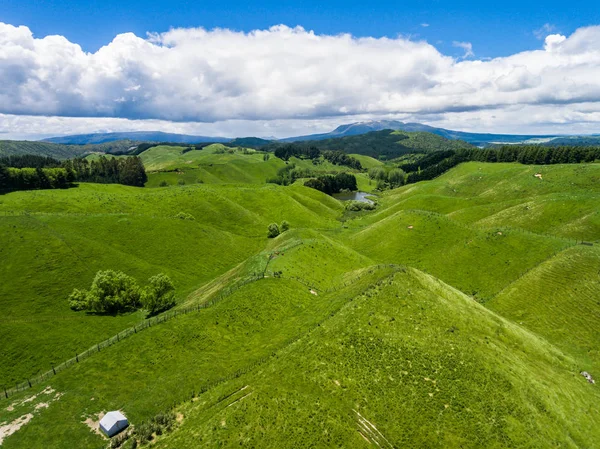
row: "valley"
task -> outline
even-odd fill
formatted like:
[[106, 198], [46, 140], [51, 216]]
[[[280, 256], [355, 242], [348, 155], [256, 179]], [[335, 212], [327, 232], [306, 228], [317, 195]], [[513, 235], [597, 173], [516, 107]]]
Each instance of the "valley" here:
[[[138, 154], [149, 176], [145, 187], [81, 182], [69, 189], [16, 191], [0, 194], [0, 295], [3, 313], [0, 319], [0, 385], [7, 390], [0, 402], [1, 448], [106, 447], [109, 441], [86, 425], [108, 410], [123, 410], [136, 431], [118, 444], [127, 449], [149, 443], [158, 448], [213, 447], [289, 447], [289, 441], [300, 441], [306, 447], [592, 447], [600, 438], [599, 391], [579, 373], [586, 371], [599, 380], [600, 266], [600, 163], [549, 165], [469, 161], [458, 164], [434, 179], [381, 189], [369, 168], [395, 169], [393, 162], [353, 153], [363, 167], [360, 171], [326, 161], [292, 156], [287, 162], [259, 149], [230, 149], [217, 143], [198, 150], [166, 145], [153, 147]], [[71, 311], [67, 299], [73, 288], [87, 288], [98, 269], [121, 270], [141, 282], [161, 271], [175, 283], [177, 305], [144, 328], [147, 317], [143, 310], [112, 315]], [[303, 184], [308, 177], [343, 172], [354, 174], [358, 188], [377, 204], [374, 210], [349, 210], [344, 202]], [[31, 380], [134, 325], [136, 331], [39, 382]], [[290, 229], [268, 239], [268, 225], [287, 221]], [[293, 170], [299, 175], [280, 185], [264, 181]], [[167, 428], [151, 427], [161, 415], [176, 417]], [[29, 415], [28, 422], [13, 432], [4, 428]], [[25, 385], [24, 391], [12, 392], [14, 385]]]

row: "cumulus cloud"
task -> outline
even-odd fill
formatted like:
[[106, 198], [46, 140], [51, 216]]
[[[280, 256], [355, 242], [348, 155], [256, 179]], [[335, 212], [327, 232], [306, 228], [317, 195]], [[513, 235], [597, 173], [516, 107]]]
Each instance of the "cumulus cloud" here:
[[443, 54], [430, 43], [405, 38], [357, 38], [350, 35], [318, 35], [300, 27], [292, 28], [282, 25], [246, 33], [222, 29], [176, 29], [142, 38], [130, 33], [121, 34], [96, 52], [90, 53], [61, 36], [34, 37], [29, 28], [0, 23], [0, 111], [0, 119], [19, 115], [161, 120], [166, 122], [243, 123], [278, 121], [335, 120], [361, 116], [368, 117], [388, 115], [418, 117], [430, 114], [454, 114], [500, 110], [514, 107], [559, 106], [562, 111], [600, 102], [600, 27], [581, 28], [568, 37], [556, 34], [546, 36], [543, 49], [487, 60], [475, 60], [471, 43], [454, 42], [466, 52], [459, 60]]

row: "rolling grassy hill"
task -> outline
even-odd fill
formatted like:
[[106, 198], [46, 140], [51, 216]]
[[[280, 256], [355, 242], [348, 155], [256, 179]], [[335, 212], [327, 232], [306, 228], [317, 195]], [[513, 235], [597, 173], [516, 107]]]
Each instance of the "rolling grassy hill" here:
[[578, 246], [562, 252], [540, 264], [514, 283], [510, 284], [491, 300], [486, 306], [542, 336], [566, 352], [576, 354], [597, 370], [600, 370], [600, 334], [594, 324], [600, 322], [600, 252], [598, 247]]
[[163, 183], [173, 185], [182, 182], [189, 184], [201, 182], [213, 184], [228, 183], [240, 183], [263, 184], [267, 178], [275, 176], [278, 169], [286, 164], [278, 158], [270, 158], [266, 162], [263, 158], [263, 154], [248, 149], [244, 150], [225, 147], [220, 144], [214, 144], [199, 150], [185, 151], [182, 147], [160, 146], [154, 147], [141, 153], [141, 157], [146, 169], [150, 172], [147, 186], [156, 187]]
[[[109, 317], [70, 311], [65, 299], [73, 287], [86, 287], [97, 269], [122, 269], [142, 282], [156, 272], [166, 272], [177, 284], [177, 312], [202, 304], [208, 307], [173, 317], [129, 336], [24, 391], [0, 400], [0, 428], [28, 421], [1, 442], [2, 447], [104, 447], [109, 442], [86, 426], [107, 410], [122, 409], [139, 433], [154, 416], [173, 412], [176, 417], [172, 429], [152, 436], [156, 448], [237, 447], [592, 447], [600, 438], [599, 390], [579, 374], [583, 369], [600, 379], [597, 345], [600, 254], [596, 245], [580, 245], [600, 240], [600, 164], [558, 165], [543, 168], [513, 164], [464, 163], [436, 179], [380, 193], [376, 211], [349, 214], [338, 200], [298, 184], [288, 186], [264, 185], [264, 174], [285, 164], [274, 157], [266, 161], [261, 153], [223, 152], [217, 146], [182, 153], [183, 148], [153, 148], [140, 155], [153, 170], [148, 185], [158, 185], [158, 175], [171, 182], [201, 170], [205, 184], [149, 188], [86, 184], [64, 191], [14, 192], [0, 196], [0, 263], [0, 297], [4, 313], [0, 321], [1, 350], [0, 386], [23, 380], [145, 319], [142, 312]], [[289, 220], [292, 229], [273, 239], [266, 239], [267, 224]], [[175, 218], [180, 211], [192, 216], [191, 220]], [[373, 167], [381, 162], [365, 158]], [[132, 448], [133, 438], [122, 447]]]
[[[143, 282], [152, 275], [163, 271], [174, 279], [182, 298], [197, 286], [223, 273], [260, 250], [266, 241], [266, 229], [269, 222], [287, 220], [295, 227], [324, 227], [337, 226], [335, 219], [341, 207], [335, 200], [311, 189], [299, 186], [286, 189], [276, 186], [234, 186], [219, 188], [203, 185], [147, 190], [116, 185], [82, 184], [79, 188], [62, 191], [16, 192], [0, 197], [1, 278], [0, 293], [4, 314], [0, 321], [0, 333], [5, 344], [0, 347], [4, 362], [0, 369], [0, 385], [6, 385], [47, 370], [52, 362], [63, 360], [141, 319], [138, 315], [111, 317], [77, 314], [69, 310], [66, 299], [73, 288], [87, 288], [97, 270], [110, 268], [123, 270]], [[180, 212], [190, 214], [195, 220], [183, 220], [175, 217]]]
[[599, 393], [571, 374], [576, 369], [572, 361], [540, 339], [490, 312], [450, 287], [420, 272], [408, 269], [384, 280], [343, 306], [338, 313], [306, 336], [279, 353], [265, 366], [223, 384], [176, 409], [183, 417], [181, 427], [156, 443], [161, 448], [222, 446], [287, 447], [290, 442], [300, 442], [303, 447], [523, 447], [559, 445], [566, 447], [585, 446], [599, 436], [597, 411], [594, 405]]

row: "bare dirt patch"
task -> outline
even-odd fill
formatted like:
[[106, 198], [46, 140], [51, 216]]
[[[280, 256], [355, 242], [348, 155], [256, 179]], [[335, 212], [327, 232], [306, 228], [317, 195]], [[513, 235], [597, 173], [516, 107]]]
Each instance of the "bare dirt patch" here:
[[93, 432], [104, 437], [104, 435], [100, 430], [99, 425], [101, 420], [104, 416], [106, 411], [102, 411], [97, 414], [90, 417], [88, 417], [83, 421], [82, 422], [86, 424], [90, 429]]
[[5, 423], [0, 424], [0, 445], [2, 445], [4, 439], [9, 436], [13, 434], [19, 430], [25, 425], [29, 423], [34, 416], [31, 412], [18, 418], [7, 424]]

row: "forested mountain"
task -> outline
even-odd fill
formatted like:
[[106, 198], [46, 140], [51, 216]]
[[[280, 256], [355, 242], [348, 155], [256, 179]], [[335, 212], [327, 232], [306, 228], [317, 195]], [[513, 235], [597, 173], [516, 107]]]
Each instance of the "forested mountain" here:
[[51, 157], [59, 159], [67, 159], [77, 157], [96, 152], [100, 153], [117, 154], [122, 154], [137, 146], [139, 142], [128, 140], [122, 140], [98, 144], [76, 145], [70, 145], [39, 141], [15, 141], [5, 140], [0, 142], [0, 156], [23, 155], [35, 155]]
[[[377, 158], [381, 157], [392, 159], [408, 153], [427, 153], [437, 151], [473, 148], [470, 144], [461, 141], [449, 140], [431, 133], [394, 131], [389, 130], [375, 131], [360, 135], [312, 141], [304, 141], [300, 144], [310, 147], [315, 147], [322, 151], [329, 150], [338, 150], [350, 154], [360, 154]], [[270, 148], [282, 147], [285, 143], [273, 143]]]

